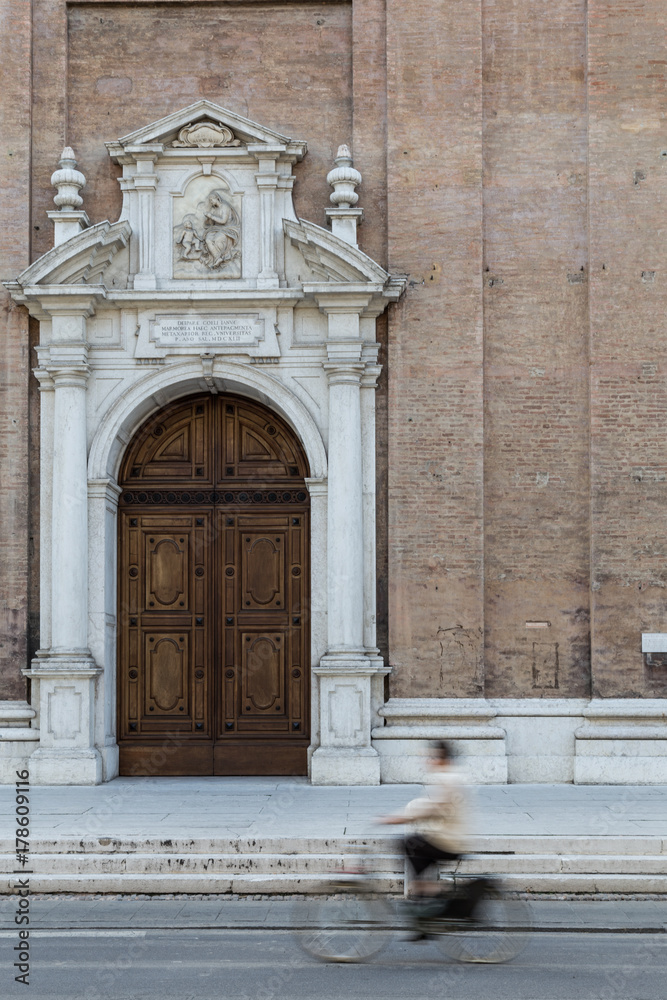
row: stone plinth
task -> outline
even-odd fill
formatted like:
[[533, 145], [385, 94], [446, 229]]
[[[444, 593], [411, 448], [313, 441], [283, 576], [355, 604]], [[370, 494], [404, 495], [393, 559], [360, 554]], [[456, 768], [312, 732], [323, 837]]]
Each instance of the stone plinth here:
[[382, 781], [389, 783], [424, 781], [431, 740], [443, 739], [451, 741], [455, 750], [460, 756], [460, 762], [472, 780], [478, 783], [503, 783], [507, 781], [507, 763], [505, 753], [505, 730], [494, 724], [496, 712], [485, 699], [389, 699], [378, 713], [387, 723], [372, 730], [372, 744], [380, 756]]
[[575, 732], [576, 744], [574, 764], [574, 782], [580, 784], [667, 784], [667, 699], [593, 699], [583, 713], [585, 723]]

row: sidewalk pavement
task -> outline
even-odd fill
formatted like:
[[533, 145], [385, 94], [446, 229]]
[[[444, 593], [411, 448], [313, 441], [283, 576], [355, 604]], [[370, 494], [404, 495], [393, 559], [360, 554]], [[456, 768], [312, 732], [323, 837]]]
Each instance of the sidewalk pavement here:
[[[207, 897], [184, 899], [136, 898], [76, 898], [55, 895], [32, 898], [31, 903], [31, 932], [43, 930], [140, 929], [167, 928], [237, 930], [277, 930], [309, 926], [309, 916], [317, 902], [307, 899], [224, 900]], [[584, 933], [602, 932], [621, 933], [667, 933], [667, 903], [660, 901], [615, 900], [611, 901], [566, 901], [536, 900], [530, 902], [535, 930], [542, 932], [578, 931]], [[13, 921], [16, 899], [6, 896], [0, 903], [0, 929], [16, 931]]]
[[[311, 786], [305, 778], [181, 777], [177, 778], [120, 778], [100, 786], [33, 786], [30, 791], [31, 838], [53, 840], [89, 836], [131, 838], [154, 837], [186, 838], [273, 837], [327, 838], [377, 835], [383, 830], [372, 823], [377, 816], [398, 810], [421, 790], [418, 785], [342, 786]], [[541, 785], [478, 785], [473, 791], [472, 833], [479, 836], [530, 837], [617, 837], [648, 836], [667, 839], [667, 786], [627, 786]], [[15, 831], [13, 786], [0, 786], [0, 838], [13, 839]]]

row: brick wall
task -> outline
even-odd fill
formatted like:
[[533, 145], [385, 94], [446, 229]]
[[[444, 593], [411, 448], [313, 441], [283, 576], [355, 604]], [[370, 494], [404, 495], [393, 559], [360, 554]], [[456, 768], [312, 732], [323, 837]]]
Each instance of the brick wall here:
[[[28, 594], [28, 389], [29, 367], [28, 317], [25, 311], [14, 306], [3, 287], [0, 292], [0, 699], [25, 697], [26, 684], [19, 671], [27, 665]], [[2, 171], [2, 197], [0, 201], [0, 280], [13, 279], [29, 262], [30, 224], [29, 203], [30, 155], [30, 112], [31, 26], [26, 14], [26, 4], [20, 0], [0, 0], [0, 88], [4, 105], [0, 135]]]
[[[667, 518], [663, 422], [667, 403], [662, 329], [666, 294], [662, 213], [667, 197], [667, 139], [664, 125], [667, 12], [662, 1], [504, 0], [301, 2], [42, 0], [30, 8], [23, 0], [0, 0], [2, 21], [5, 172], [0, 277], [10, 278], [52, 244], [50, 177], [65, 141], [73, 146], [88, 180], [84, 203], [92, 221], [117, 218], [121, 195], [103, 143], [203, 97], [308, 142], [309, 154], [297, 169], [296, 208], [301, 216], [322, 225], [329, 192], [325, 178], [339, 142], [349, 141], [363, 175], [361, 245], [375, 259], [410, 278], [407, 294], [377, 329], [386, 368], [378, 391], [378, 639], [393, 668], [389, 684], [392, 695], [560, 696], [662, 694], [667, 686], [660, 675], [646, 673], [640, 653], [640, 632], [663, 630]], [[0, 409], [0, 659], [3, 697], [22, 697], [28, 619], [36, 627], [37, 403], [29, 368], [27, 319], [4, 299]], [[544, 629], [526, 629], [526, 621], [549, 621]]]
[[621, 4], [591, 0], [589, 7], [589, 70], [591, 267], [590, 294], [591, 323], [592, 621], [593, 689], [599, 696], [666, 695], [665, 672], [645, 672], [641, 655], [640, 632], [665, 631], [665, 588], [667, 584], [667, 465], [665, 438], [667, 351], [664, 328], [667, 305], [667, 253], [664, 234], [667, 199], [667, 138], [664, 115], [667, 97], [667, 7], [659, 0]]
[[[588, 279], [586, 63], [586, 0], [516, 4], [513, 0], [494, 0], [483, 5], [484, 73], [484, 179], [485, 499], [485, 567], [486, 693], [490, 696], [582, 697], [589, 692]], [[550, 621], [546, 628], [526, 628], [526, 621]]]

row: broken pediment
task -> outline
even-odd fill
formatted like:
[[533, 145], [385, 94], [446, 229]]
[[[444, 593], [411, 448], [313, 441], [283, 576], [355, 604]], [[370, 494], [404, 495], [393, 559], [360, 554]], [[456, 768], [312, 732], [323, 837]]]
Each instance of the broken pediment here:
[[124, 221], [113, 223], [104, 221], [82, 231], [65, 242], [53, 248], [28, 267], [19, 277], [21, 286], [73, 285], [78, 284], [95, 285], [102, 282], [105, 271], [118, 252], [127, 246], [130, 235], [130, 225]]
[[292, 245], [298, 249], [309, 268], [316, 276], [326, 281], [337, 282], [371, 282], [383, 288], [389, 277], [388, 273], [379, 265], [360, 250], [329, 231], [312, 223], [301, 220], [297, 222], [285, 220], [283, 224], [284, 230]]

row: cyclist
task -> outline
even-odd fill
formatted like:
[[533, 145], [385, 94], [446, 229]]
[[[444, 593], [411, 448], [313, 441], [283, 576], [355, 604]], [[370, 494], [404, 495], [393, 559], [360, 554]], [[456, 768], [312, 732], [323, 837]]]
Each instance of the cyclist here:
[[465, 840], [467, 829], [467, 797], [464, 779], [454, 764], [451, 745], [445, 740], [434, 742], [429, 760], [430, 779], [426, 796], [415, 799], [408, 803], [403, 813], [399, 815], [383, 817], [378, 822], [392, 825], [411, 824], [414, 831], [403, 840], [403, 847], [408, 863], [409, 878], [407, 895], [420, 898], [437, 896], [441, 892], [437, 881], [424, 879], [424, 872], [441, 861], [453, 863], [459, 860], [465, 848]]

